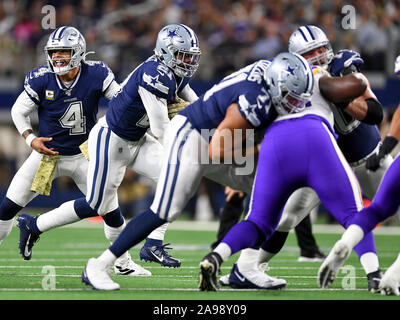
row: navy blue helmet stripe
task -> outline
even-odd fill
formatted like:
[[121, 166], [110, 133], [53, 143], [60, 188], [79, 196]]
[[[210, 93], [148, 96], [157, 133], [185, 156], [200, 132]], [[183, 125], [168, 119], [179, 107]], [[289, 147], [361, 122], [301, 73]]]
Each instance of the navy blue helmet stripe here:
[[310, 34], [313, 41], [314, 39], [315, 41], [315, 38], [309, 27], [310, 26], [306, 26], [306, 28]]
[[302, 30], [300, 28], [298, 29], [306, 42], [308, 42], [307, 38], [306, 37]]
[[60, 39], [61, 38], [63, 33], [67, 27], [66, 26], [64, 27], [63, 28], [60, 32], [58, 38]]
[[[192, 40], [192, 45], [194, 45], [199, 46], [199, 42], [196, 34], [195, 33], [190, 31], [185, 25], [181, 24], [178, 24], [182, 27], [187, 31], [189, 35]], [[195, 41], [194, 42], [192, 38], [194, 38]]]

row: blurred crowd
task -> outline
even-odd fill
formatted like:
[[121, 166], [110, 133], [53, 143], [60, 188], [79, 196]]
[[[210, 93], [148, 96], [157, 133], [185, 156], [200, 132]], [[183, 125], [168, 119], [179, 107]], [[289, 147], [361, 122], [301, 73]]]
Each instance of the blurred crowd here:
[[[293, 30], [301, 24], [314, 24], [320, 26], [327, 34], [335, 51], [345, 47], [360, 51], [365, 61], [365, 71], [391, 72], [393, 60], [400, 51], [399, 44], [400, 0], [355, 0], [351, 1], [337, 0], [220, 0], [91, 0], [79, 1], [1, 0], [0, 5], [0, 77], [16, 77], [21, 79], [29, 69], [44, 62], [43, 47], [51, 30], [42, 29], [42, 21], [45, 15], [41, 9], [46, 5], [53, 5], [56, 10], [56, 26], [71, 25], [77, 27], [86, 37], [88, 51], [96, 51], [90, 59], [102, 60], [108, 63], [119, 80], [123, 79], [132, 69], [152, 54], [159, 29], [166, 24], [177, 22], [186, 24], [194, 29], [198, 36], [203, 54], [200, 63], [200, 67], [195, 77], [203, 80], [218, 79], [252, 61], [272, 56], [287, 49], [288, 38]], [[344, 29], [342, 23], [347, 13], [342, 13], [342, 7], [349, 4], [355, 8], [356, 22], [354, 29]]]

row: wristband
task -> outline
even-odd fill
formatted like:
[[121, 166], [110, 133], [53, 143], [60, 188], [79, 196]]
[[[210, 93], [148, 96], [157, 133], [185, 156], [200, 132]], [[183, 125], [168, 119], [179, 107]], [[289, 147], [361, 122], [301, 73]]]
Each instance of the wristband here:
[[367, 105], [367, 113], [365, 117], [362, 121], [363, 122], [369, 124], [375, 124], [377, 125], [381, 123], [384, 117], [383, 110], [381, 103], [377, 100], [373, 98], [367, 98], [369, 99], [365, 99], [365, 101]]
[[386, 136], [384, 140], [380, 149], [379, 153], [386, 155], [390, 153], [394, 148], [397, 145], [398, 141], [397, 139], [391, 136]]
[[33, 141], [36, 137], [37, 136], [33, 133], [30, 133], [25, 139], [26, 144], [30, 147], [31, 147], [32, 140]]

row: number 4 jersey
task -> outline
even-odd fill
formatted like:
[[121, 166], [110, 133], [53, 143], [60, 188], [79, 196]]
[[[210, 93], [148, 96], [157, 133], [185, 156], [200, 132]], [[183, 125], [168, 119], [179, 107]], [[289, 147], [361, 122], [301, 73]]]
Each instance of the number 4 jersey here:
[[90, 131], [97, 120], [98, 104], [100, 99], [103, 95], [114, 79], [114, 75], [110, 69], [104, 62], [98, 61], [87, 61], [82, 63], [77, 76], [68, 87], [61, 82], [58, 76], [50, 71], [46, 65], [39, 66], [28, 73], [25, 79], [24, 89], [30, 98], [38, 107], [39, 129], [38, 136], [43, 137], [53, 137], [52, 141], [46, 143], [47, 148], [53, 148], [62, 155], [72, 155], [80, 153], [79, 145], [86, 140]]

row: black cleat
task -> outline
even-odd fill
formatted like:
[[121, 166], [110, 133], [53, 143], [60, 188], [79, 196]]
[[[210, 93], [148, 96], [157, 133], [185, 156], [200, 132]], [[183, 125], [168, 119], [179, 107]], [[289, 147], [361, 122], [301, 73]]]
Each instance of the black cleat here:
[[199, 283], [198, 286], [201, 291], [218, 291], [219, 287], [217, 281], [217, 274], [219, 271], [220, 266], [222, 262], [222, 259], [219, 254], [215, 252], [211, 252], [204, 257], [200, 263]]
[[380, 281], [383, 275], [380, 269], [376, 270], [378, 271], [372, 272], [367, 274], [368, 284], [368, 291], [372, 293], [376, 293], [381, 291], [379, 289]]

